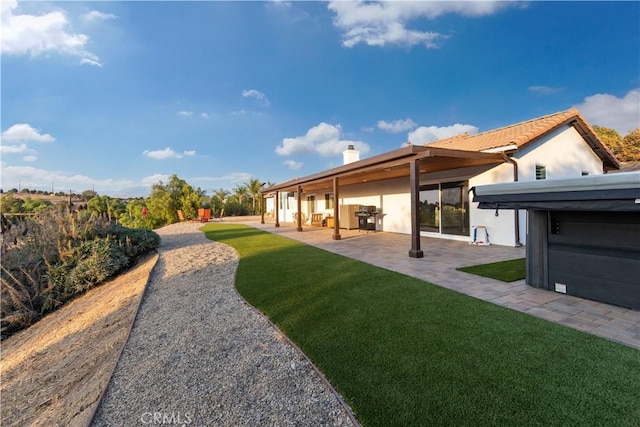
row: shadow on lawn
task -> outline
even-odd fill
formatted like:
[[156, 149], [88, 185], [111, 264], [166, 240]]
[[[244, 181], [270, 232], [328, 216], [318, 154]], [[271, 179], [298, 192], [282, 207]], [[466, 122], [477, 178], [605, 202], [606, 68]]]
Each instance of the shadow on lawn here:
[[640, 414], [636, 399], [640, 377], [640, 361], [636, 350], [556, 324], [445, 289], [426, 282], [243, 225], [224, 225], [203, 227], [208, 238], [233, 246], [239, 252], [240, 262], [236, 275], [236, 287], [242, 296], [264, 313], [306, 353], [344, 397], [362, 423], [369, 425], [591, 425], [633, 425]]

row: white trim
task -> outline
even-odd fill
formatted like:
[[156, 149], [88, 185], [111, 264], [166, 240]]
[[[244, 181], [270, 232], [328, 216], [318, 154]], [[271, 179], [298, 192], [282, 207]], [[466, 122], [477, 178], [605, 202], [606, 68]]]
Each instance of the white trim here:
[[508, 151], [513, 151], [518, 149], [518, 146], [514, 144], [513, 144], [508, 145], [484, 150], [481, 150], [481, 152], [486, 153], [500, 153]]
[[465, 236], [461, 235], [441, 234], [442, 233], [432, 232], [420, 231], [420, 236], [425, 237], [437, 238], [449, 240], [463, 241], [467, 242], [471, 239], [471, 235]]

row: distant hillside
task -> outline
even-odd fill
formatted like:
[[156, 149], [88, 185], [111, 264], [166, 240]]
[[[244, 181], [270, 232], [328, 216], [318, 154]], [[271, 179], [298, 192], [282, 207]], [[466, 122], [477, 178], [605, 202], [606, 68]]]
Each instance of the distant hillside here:
[[[42, 194], [18, 193], [3, 193], [2, 196], [9, 195], [9, 194], [16, 198], [25, 199], [27, 198], [45, 200], [51, 202], [52, 204], [56, 204], [59, 202], [69, 202], [69, 196], [62, 196]], [[72, 203], [80, 203], [85, 202], [77, 194], [72, 197]]]

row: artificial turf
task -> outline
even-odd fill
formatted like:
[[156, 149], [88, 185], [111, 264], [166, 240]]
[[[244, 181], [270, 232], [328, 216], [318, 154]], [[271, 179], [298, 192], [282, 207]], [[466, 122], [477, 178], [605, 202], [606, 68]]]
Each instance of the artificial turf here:
[[511, 282], [524, 279], [526, 274], [525, 259], [524, 258], [510, 260], [466, 267], [458, 268], [457, 270], [506, 282]]
[[640, 418], [640, 352], [629, 347], [457, 293], [414, 278], [370, 265], [240, 224], [208, 224], [203, 228], [208, 238], [233, 246], [241, 256], [235, 280], [237, 289], [248, 301], [263, 312], [310, 357], [342, 395], [363, 426], [484, 425], [638, 425]]

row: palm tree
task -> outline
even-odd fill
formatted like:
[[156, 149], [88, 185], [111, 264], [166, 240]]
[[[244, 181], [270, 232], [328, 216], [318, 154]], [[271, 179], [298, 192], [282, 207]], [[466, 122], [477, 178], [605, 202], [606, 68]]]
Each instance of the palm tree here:
[[230, 194], [230, 192], [229, 191], [222, 188], [218, 188], [220, 189], [214, 191], [213, 193], [212, 200], [212, 205], [214, 205], [213, 201], [218, 201], [221, 208], [219, 217], [222, 218], [227, 198]]
[[244, 197], [248, 194], [248, 190], [246, 186], [243, 184], [238, 184], [234, 187], [233, 191], [235, 196], [238, 200], [239, 203], [242, 204]]
[[260, 190], [264, 184], [260, 182], [257, 178], [250, 178], [248, 182], [245, 186], [249, 194], [252, 199], [252, 211], [255, 216], [256, 213], [256, 203], [260, 196]]

